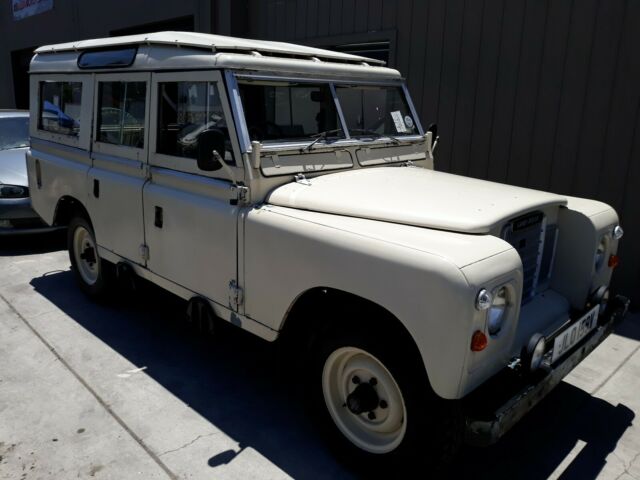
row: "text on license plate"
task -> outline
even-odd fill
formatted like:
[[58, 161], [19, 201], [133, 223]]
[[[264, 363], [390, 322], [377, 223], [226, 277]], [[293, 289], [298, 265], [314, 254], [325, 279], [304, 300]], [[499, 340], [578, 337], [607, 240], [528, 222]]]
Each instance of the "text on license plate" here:
[[552, 363], [554, 362], [565, 353], [586, 336], [589, 332], [593, 330], [597, 324], [599, 305], [597, 305], [571, 326], [555, 338], [554, 342], [552, 358]]

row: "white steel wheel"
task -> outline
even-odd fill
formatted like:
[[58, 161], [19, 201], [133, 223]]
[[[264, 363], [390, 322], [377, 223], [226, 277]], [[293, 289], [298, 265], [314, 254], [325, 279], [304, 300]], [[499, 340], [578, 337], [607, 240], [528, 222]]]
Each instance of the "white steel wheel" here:
[[92, 234], [84, 225], [77, 225], [74, 230], [72, 243], [73, 249], [73, 253], [78, 273], [83, 281], [90, 286], [95, 285], [99, 278], [100, 272], [100, 259], [97, 252], [97, 247]]
[[364, 451], [375, 454], [385, 454], [391, 452], [400, 445], [406, 433], [407, 413], [404, 399], [396, 381], [380, 360], [364, 350], [354, 347], [341, 347], [332, 352], [325, 361], [322, 376], [322, 388], [325, 402], [330, 415], [338, 428], [350, 442]]

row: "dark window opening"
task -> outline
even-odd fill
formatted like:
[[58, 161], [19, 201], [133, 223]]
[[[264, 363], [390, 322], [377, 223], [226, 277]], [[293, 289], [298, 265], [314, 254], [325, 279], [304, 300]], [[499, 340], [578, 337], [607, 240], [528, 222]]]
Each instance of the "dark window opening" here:
[[11, 58], [14, 89], [14, 96], [16, 108], [25, 110], [29, 108], [29, 79], [28, 72], [31, 59], [34, 54], [35, 47], [32, 48], [22, 49], [11, 52]]
[[384, 61], [388, 64], [390, 55], [390, 42], [386, 41], [379, 42], [368, 42], [339, 45], [325, 47], [330, 50], [356, 55]]

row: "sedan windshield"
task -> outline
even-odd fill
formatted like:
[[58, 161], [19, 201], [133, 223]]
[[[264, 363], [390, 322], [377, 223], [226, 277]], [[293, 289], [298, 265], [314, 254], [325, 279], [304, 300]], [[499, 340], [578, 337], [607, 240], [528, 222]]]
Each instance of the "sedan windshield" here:
[[262, 142], [309, 140], [320, 134], [327, 138], [344, 138], [331, 90], [328, 84], [285, 82], [265, 82], [239, 81], [239, 90], [242, 101], [250, 139]]
[[5, 150], [25, 147], [29, 146], [29, 118], [25, 116], [26, 117], [20, 117], [0, 118], [0, 150]]

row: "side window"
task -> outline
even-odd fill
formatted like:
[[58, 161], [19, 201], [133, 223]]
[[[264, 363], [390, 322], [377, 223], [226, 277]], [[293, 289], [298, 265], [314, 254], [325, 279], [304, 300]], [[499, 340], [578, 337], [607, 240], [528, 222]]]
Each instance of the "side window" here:
[[197, 154], [199, 138], [206, 132], [217, 132], [224, 140], [224, 151], [218, 151], [227, 164], [234, 164], [233, 152], [219, 91], [215, 82], [202, 81], [198, 82], [183, 81], [179, 82], [163, 82], [158, 84], [159, 99], [158, 112], [157, 153], [173, 156], [195, 159]]
[[62, 134], [74, 137], [78, 137], [80, 132], [80, 118], [82, 94], [82, 82], [47, 81], [40, 82], [40, 105], [38, 123], [38, 129], [58, 134]]
[[108, 82], [99, 82], [98, 101], [98, 123], [96, 140], [100, 142], [137, 148], [144, 148], [145, 109], [146, 105], [146, 82], [133, 82], [112, 81]]

